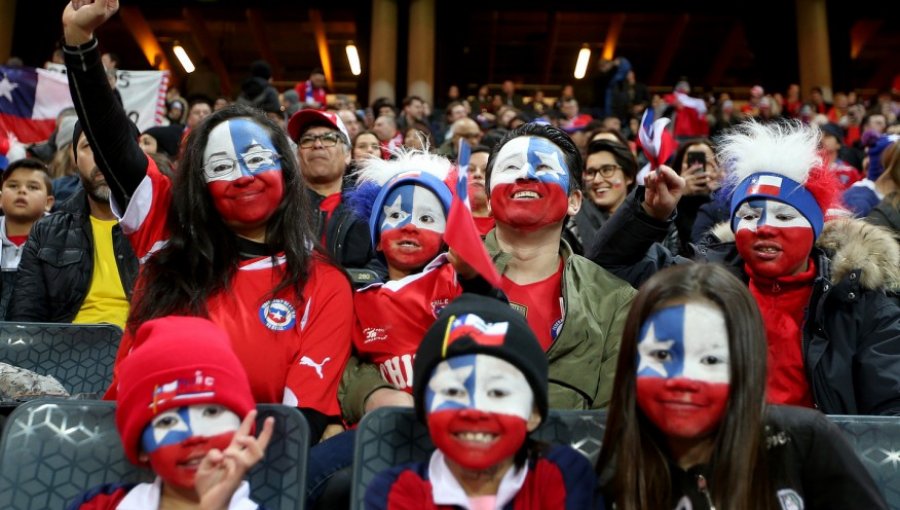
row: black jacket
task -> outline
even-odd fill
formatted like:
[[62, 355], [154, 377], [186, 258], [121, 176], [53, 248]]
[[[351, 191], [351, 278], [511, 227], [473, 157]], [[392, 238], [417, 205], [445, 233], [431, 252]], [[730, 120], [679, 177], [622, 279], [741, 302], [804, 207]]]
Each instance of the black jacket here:
[[[774, 496], [780, 503], [780, 508], [803, 508], [807, 510], [855, 508], [876, 510], [889, 508], [876, 485], [839, 428], [819, 412], [790, 406], [769, 406], [766, 418], [767, 465]], [[711, 485], [713, 468], [707, 465], [696, 466], [686, 471], [670, 464], [672, 479], [672, 508], [710, 509], [707, 492], [713, 488], [709, 485], [706, 494], [697, 486], [700, 475]], [[689, 500], [691, 504], [685, 504], [683, 499]]]
[[[818, 271], [803, 325], [802, 349], [807, 376], [816, 406], [826, 414], [881, 414], [900, 415], [900, 274], [900, 248], [888, 232], [859, 220], [837, 220], [827, 222], [812, 253]], [[668, 232], [667, 224], [648, 217], [641, 208], [642, 192], [629, 197], [598, 234], [590, 259], [637, 287], [658, 270], [673, 264], [688, 262], [686, 258], [675, 256], [658, 243]], [[694, 260], [721, 263], [744, 281], [750, 280], [744, 271], [744, 264], [731, 240], [728, 225], [713, 231], [718, 243], [692, 248]]]
[[324, 246], [329, 254], [345, 269], [365, 268], [374, 257], [368, 226], [364, 221], [358, 219], [347, 205], [344, 197], [328, 219], [326, 212], [319, 210], [319, 204], [326, 198], [307, 188], [312, 210], [317, 212], [315, 230], [320, 241], [324, 233]]
[[[89, 206], [85, 192], [81, 190], [64, 203], [57, 212], [41, 219], [33, 226], [18, 268], [8, 319], [13, 321], [34, 322], [71, 322], [78, 313], [89, 290], [94, 266], [93, 241]], [[138, 261], [120, 228], [117, 224], [112, 230], [114, 250], [119, 273], [126, 295], [129, 299], [138, 271]]]

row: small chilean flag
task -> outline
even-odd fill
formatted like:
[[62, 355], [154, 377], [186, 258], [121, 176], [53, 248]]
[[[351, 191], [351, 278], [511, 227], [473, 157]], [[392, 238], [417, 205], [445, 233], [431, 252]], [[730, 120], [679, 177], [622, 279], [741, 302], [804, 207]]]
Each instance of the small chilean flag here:
[[748, 191], [747, 195], [765, 194], [775, 196], [779, 196], [783, 180], [781, 177], [769, 175], [760, 175], [752, 179]]
[[448, 215], [444, 239], [448, 246], [465, 262], [478, 272], [481, 276], [495, 288], [499, 288], [501, 278], [483, 244], [472, 215], [468, 198], [467, 179], [467, 169], [471, 153], [469, 145], [465, 140], [461, 138], [458, 154], [456, 187], [454, 191], [450, 211]]
[[66, 75], [53, 71], [24, 67], [10, 67], [0, 66], [0, 131], [14, 134], [17, 139], [23, 143], [33, 143], [47, 140], [55, 127], [56, 116], [64, 109], [73, 105]]

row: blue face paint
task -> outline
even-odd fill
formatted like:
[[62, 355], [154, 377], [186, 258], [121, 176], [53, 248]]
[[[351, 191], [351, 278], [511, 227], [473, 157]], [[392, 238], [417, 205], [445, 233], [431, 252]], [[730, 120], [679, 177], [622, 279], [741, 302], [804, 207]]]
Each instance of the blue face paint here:
[[[476, 376], [476, 354], [471, 354], [451, 358], [445, 361], [452, 373], [450, 387], [454, 387], [460, 395], [459, 399], [436, 393], [431, 384], [426, 389], [425, 395], [426, 407], [429, 413], [442, 410], [471, 408], [475, 406], [474, 400]], [[443, 388], [449, 384], [443, 384]]]
[[665, 308], [651, 315], [641, 328], [641, 339], [638, 345], [638, 376], [661, 377], [674, 377], [681, 374], [683, 370], [684, 350], [684, 305]]
[[403, 227], [410, 224], [422, 229], [430, 230], [441, 234], [445, 231], [446, 223], [446, 214], [440, 201], [436, 195], [426, 188], [412, 184], [403, 184], [391, 190], [388, 194], [383, 206], [381, 216], [380, 232]]
[[271, 138], [263, 127], [251, 120], [243, 118], [236, 118], [224, 122], [216, 126], [210, 133], [204, 155], [204, 174], [206, 182], [235, 180], [243, 176], [257, 175], [263, 172], [275, 170], [280, 171], [279, 155]]
[[149, 454], [154, 452], [159, 448], [164, 446], [178, 444], [193, 436], [194, 432], [191, 427], [191, 421], [188, 407], [180, 407], [172, 413], [165, 413], [153, 421], [157, 423], [162, 420], [168, 425], [167, 430], [163, 432], [159, 430], [159, 427], [154, 427], [152, 423], [145, 428], [142, 435], [142, 447], [143, 451]]
[[545, 138], [534, 136], [526, 136], [513, 139], [505, 144], [498, 153], [496, 160], [492, 169], [490, 185], [492, 192], [497, 185], [514, 183], [520, 179], [536, 180], [548, 184], [553, 184], [561, 187], [566, 196], [569, 191], [569, 173], [564, 154], [560, 148]]

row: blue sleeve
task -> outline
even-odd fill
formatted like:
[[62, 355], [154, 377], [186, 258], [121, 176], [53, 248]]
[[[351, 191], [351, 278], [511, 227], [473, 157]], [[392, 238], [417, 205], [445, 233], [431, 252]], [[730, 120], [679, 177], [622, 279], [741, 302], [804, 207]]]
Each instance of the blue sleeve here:
[[66, 510], [100, 510], [108, 508], [115, 508], [124, 496], [138, 484], [132, 483], [111, 483], [97, 486], [81, 494], [66, 507]]
[[366, 489], [363, 508], [366, 510], [388, 510], [388, 504], [392, 489], [400, 476], [407, 471], [414, 472], [424, 481], [424, 477], [423, 472], [427, 472], [427, 463], [414, 463], [394, 467], [381, 472], [374, 478]]
[[595, 499], [597, 477], [591, 464], [585, 456], [568, 446], [554, 446], [545, 456], [543, 460], [554, 464], [562, 475], [565, 491], [566, 510], [577, 510], [593, 508], [599, 508]]
[[879, 202], [877, 195], [871, 189], [861, 186], [852, 186], [843, 193], [842, 200], [846, 207], [858, 217], [865, 217]]

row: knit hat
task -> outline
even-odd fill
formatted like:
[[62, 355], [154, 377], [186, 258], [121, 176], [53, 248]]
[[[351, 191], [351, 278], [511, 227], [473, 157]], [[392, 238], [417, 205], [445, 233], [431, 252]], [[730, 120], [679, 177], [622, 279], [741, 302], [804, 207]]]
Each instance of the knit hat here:
[[872, 181], [877, 180], [884, 171], [884, 166], [882, 163], [882, 155], [887, 148], [894, 143], [900, 140], [900, 135], [881, 135], [872, 146], [868, 148], [869, 164], [867, 178]]
[[142, 432], [155, 416], [170, 409], [199, 404], [212, 403], [222, 405], [242, 418], [256, 407], [246, 372], [233, 351], [227, 333], [206, 318], [170, 316], [146, 322], [138, 329], [135, 340], [136, 347], [119, 366], [119, 377], [116, 422], [127, 458], [134, 464], [139, 464], [140, 442]]
[[69, 144], [74, 143], [74, 127], [78, 120], [77, 116], [73, 114], [73, 115], [64, 116], [59, 123], [55, 139], [55, 143], [57, 150], [61, 149]]
[[546, 355], [524, 317], [508, 305], [496, 299], [474, 294], [463, 294], [444, 308], [437, 319], [427, 331], [416, 353], [413, 370], [414, 377], [413, 393], [417, 415], [422, 422], [426, 422], [425, 391], [434, 369], [440, 362], [453, 357], [472, 354], [486, 354], [509, 362], [522, 372], [534, 392], [534, 402], [544, 422], [548, 412], [548, 363]]
[[315, 125], [321, 125], [334, 128], [343, 134], [344, 140], [347, 145], [351, 143], [349, 134], [343, 122], [336, 113], [319, 111], [314, 109], [303, 109], [292, 115], [288, 123], [287, 130], [292, 140], [299, 143], [299, 139], [308, 127]]
[[144, 133], [154, 138], [157, 143], [157, 152], [162, 152], [171, 157], [176, 157], [179, 153], [179, 148], [182, 138], [183, 126], [177, 125], [170, 125], [168, 126], [156, 126], [148, 128]]
[[718, 145], [718, 159], [724, 162], [728, 173], [726, 187], [732, 189], [730, 207], [732, 231], [736, 229], [739, 221], [736, 212], [742, 203], [755, 199], [777, 200], [793, 206], [809, 221], [817, 239], [824, 225], [825, 213], [836, 204], [840, 191], [840, 185], [833, 173], [824, 167], [818, 148], [821, 133], [815, 126], [806, 126], [798, 122], [788, 122], [763, 124], [753, 121], [747, 121], [721, 138]]
[[365, 167], [357, 176], [357, 185], [348, 195], [348, 204], [357, 217], [368, 222], [373, 246], [377, 246], [380, 235], [380, 221], [385, 201], [392, 190], [404, 184], [418, 185], [430, 190], [437, 196], [443, 207], [445, 215], [449, 214], [452, 197], [451, 189], [447, 182], [455, 179], [456, 175], [451, 172], [451, 163], [444, 157], [416, 150], [400, 149], [395, 154], [396, 158], [389, 161], [374, 159], [370, 160]]

